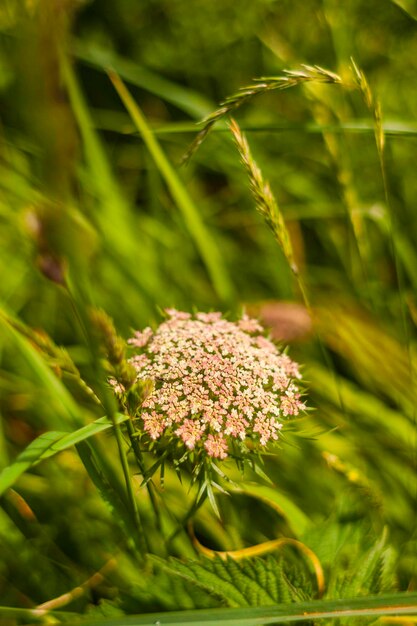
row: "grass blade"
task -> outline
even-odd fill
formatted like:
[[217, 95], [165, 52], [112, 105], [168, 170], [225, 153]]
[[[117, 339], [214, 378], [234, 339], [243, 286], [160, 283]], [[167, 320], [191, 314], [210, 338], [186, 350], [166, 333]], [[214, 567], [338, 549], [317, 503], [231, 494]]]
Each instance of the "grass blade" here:
[[[70, 394], [65, 387], [46, 364], [42, 357], [29, 340], [21, 336], [19, 332], [9, 322], [7, 314], [0, 310], [0, 325], [11, 339], [21, 354], [32, 371], [36, 380], [50, 393], [51, 397], [55, 403], [57, 414], [67, 423], [73, 426], [79, 426], [83, 425], [84, 420], [79, 409]], [[57, 417], [57, 424], [60, 423]]]
[[287, 519], [291, 527], [297, 535], [302, 535], [307, 529], [311, 525], [311, 521], [299, 507], [287, 497], [281, 493], [274, 487], [244, 481], [240, 483], [238, 488], [231, 490], [236, 493], [246, 494], [255, 498], [265, 503], [272, 508], [276, 510], [279, 514]]
[[136, 554], [141, 562], [146, 550], [145, 539], [140, 522], [132, 510], [129, 494], [126, 494], [117, 476], [112, 473], [112, 468], [108, 465], [104, 456], [96, 453], [90, 442], [84, 440], [77, 444], [77, 450], [83, 464], [97, 490], [103, 500], [110, 509], [112, 514], [123, 529], [128, 542], [132, 548], [136, 548]]
[[223, 301], [229, 302], [233, 294], [233, 288], [222, 260], [219, 250], [202, 221], [197, 209], [182, 182], [165, 155], [137, 104], [118, 75], [110, 71], [110, 78], [123, 103], [133, 120], [169, 189], [178, 207], [184, 216], [185, 222], [205, 264], [217, 293]]
[[[71, 433], [50, 431], [41, 435], [28, 445], [26, 449], [22, 452], [12, 464], [3, 469], [0, 475], [0, 496], [17, 481], [20, 476], [29, 469], [40, 462], [81, 442], [97, 434], [113, 427], [113, 422], [106, 417], [102, 417], [94, 422]], [[118, 417], [118, 424], [129, 419], [125, 416], [120, 414]]]
[[[241, 130], [246, 132], [269, 133], [300, 132], [308, 134], [316, 134], [329, 133], [337, 135], [344, 134], [375, 135], [374, 122], [364, 119], [354, 121], [326, 124], [315, 122], [298, 123], [284, 121], [275, 123], [258, 123], [244, 122], [240, 124]], [[134, 134], [137, 130], [126, 115], [113, 110], [99, 109], [92, 109], [96, 129], [107, 130], [121, 133], [125, 135]], [[196, 129], [194, 122], [156, 122], [152, 123], [152, 132], [157, 136], [195, 133]], [[393, 120], [382, 124], [382, 128], [385, 136], [396, 137], [417, 137], [417, 125], [411, 122]], [[215, 134], [229, 132], [226, 124], [218, 124], [210, 131]]]
[[402, 593], [344, 600], [324, 600], [265, 607], [226, 609], [191, 610], [160, 613], [104, 619], [82, 619], [73, 623], [82, 626], [154, 626], [158, 624], [165, 626], [176, 626], [180, 624], [191, 626], [200, 626], [204, 624], [216, 624], [216, 626], [252, 626], [282, 623], [304, 622], [309, 619], [325, 619], [336, 618], [340, 619], [364, 617], [395, 616], [404, 616], [417, 615], [417, 593]]
[[89, 179], [98, 202], [95, 218], [104, 237], [109, 253], [116, 257], [118, 266], [123, 274], [127, 274], [131, 282], [140, 290], [150, 294], [154, 294], [159, 282], [151, 272], [136, 272], [136, 266], [145, 265], [148, 251], [144, 239], [141, 246], [137, 246], [137, 227], [133, 222], [130, 208], [114, 176], [109, 160], [95, 128], [74, 71], [67, 59], [63, 56], [61, 60], [62, 70], [71, 105], [82, 137], [89, 173]]
[[209, 114], [213, 107], [212, 103], [197, 92], [186, 88], [156, 74], [148, 69], [143, 67], [108, 50], [83, 45], [81, 41], [77, 41], [73, 45], [76, 57], [83, 62], [105, 73], [110, 66], [124, 80], [153, 94], [174, 105], [195, 119], [199, 119]]

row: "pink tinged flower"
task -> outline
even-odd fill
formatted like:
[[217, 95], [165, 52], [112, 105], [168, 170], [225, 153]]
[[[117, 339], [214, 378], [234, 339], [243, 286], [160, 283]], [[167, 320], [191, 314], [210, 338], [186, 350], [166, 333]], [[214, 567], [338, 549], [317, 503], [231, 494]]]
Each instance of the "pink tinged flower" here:
[[276, 422], [274, 418], [269, 418], [259, 417], [255, 420], [255, 424], [253, 430], [254, 432], [259, 434], [260, 438], [260, 442], [263, 446], [267, 444], [270, 439], [277, 440], [278, 438], [277, 430], [280, 430], [282, 427], [282, 423]]
[[[161, 324], [131, 361], [137, 372], [138, 379], [152, 379], [156, 387], [142, 404], [144, 429], [152, 439], [158, 439], [167, 429], [192, 450], [200, 441], [199, 449], [218, 459], [227, 457], [227, 442], [234, 438], [242, 441], [256, 433], [262, 446], [277, 438], [281, 425], [279, 416], [295, 414], [305, 408], [299, 398], [298, 388], [292, 381], [299, 377], [298, 366], [286, 355], [282, 355], [272, 343], [261, 335], [254, 335], [264, 331], [257, 321], [244, 316], [240, 322], [233, 323], [221, 318], [220, 313], [199, 313], [193, 316], [169, 308], [169, 319]], [[132, 338], [138, 340], [146, 331]]]
[[274, 389], [278, 391], [284, 391], [288, 386], [290, 382], [290, 380], [287, 375], [280, 371], [279, 371], [275, 373], [274, 374], [272, 378]]
[[243, 315], [241, 319], [238, 323], [239, 328], [245, 332], [251, 333], [262, 332], [265, 330], [263, 328], [256, 319], [250, 318], [246, 315]]
[[201, 418], [203, 423], [210, 426], [210, 428], [219, 433], [222, 429], [223, 423], [223, 416], [226, 411], [216, 404], [214, 407], [208, 407], [203, 413]]
[[133, 338], [128, 339], [128, 344], [134, 346], [132, 347], [140, 348], [144, 347], [148, 343], [154, 333], [150, 327], [146, 327], [142, 332], [136, 330]]
[[260, 348], [269, 352], [274, 353], [276, 352], [276, 348], [274, 344], [269, 340], [263, 336], [261, 335], [260, 335], [255, 338], [255, 345]]
[[109, 377], [108, 382], [111, 386], [112, 387], [115, 394], [119, 396], [123, 395], [125, 392], [125, 387], [115, 379], [114, 378], [110, 378]]
[[204, 444], [204, 446], [207, 452], [211, 457], [221, 459], [225, 459], [228, 455], [228, 448], [227, 443], [224, 437], [220, 435], [215, 435], [209, 434]]
[[164, 421], [162, 416], [155, 411], [148, 413], [144, 412], [141, 416], [144, 422], [145, 431], [149, 434], [151, 438], [155, 440], [159, 438], [163, 433], [165, 429]]
[[249, 425], [249, 422], [235, 410], [232, 410], [230, 414], [226, 419], [224, 433], [227, 435], [231, 435], [236, 438], [241, 438], [239, 439], [244, 440], [246, 436], [246, 429]]
[[173, 308], [165, 308], [165, 313], [171, 318], [178, 320], [188, 320], [191, 318], [191, 314], [186, 312], [182, 312], [177, 310]]
[[221, 312], [211, 312], [209, 313], [197, 313], [196, 316], [197, 320], [201, 321], [205, 323], [211, 323], [216, 322], [220, 320], [222, 315]]
[[135, 367], [136, 371], [144, 370], [145, 368], [151, 364], [151, 362], [149, 358], [146, 354], [141, 354], [139, 355], [135, 355], [128, 361]]
[[200, 440], [204, 432], [204, 428], [199, 421], [191, 419], [185, 419], [183, 423], [180, 427], [176, 429], [175, 433], [182, 439], [186, 446], [190, 449], [194, 449], [196, 442]]
[[287, 390], [282, 398], [281, 403], [281, 410], [285, 416], [292, 415], [298, 415], [300, 411], [305, 409], [305, 405], [300, 401], [300, 394], [293, 391]]
[[284, 354], [280, 358], [283, 367], [287, 375], [294, 378], [301, 379], [301, 373], [300, 375], [298, 364], [293, 361], [288, 355]]

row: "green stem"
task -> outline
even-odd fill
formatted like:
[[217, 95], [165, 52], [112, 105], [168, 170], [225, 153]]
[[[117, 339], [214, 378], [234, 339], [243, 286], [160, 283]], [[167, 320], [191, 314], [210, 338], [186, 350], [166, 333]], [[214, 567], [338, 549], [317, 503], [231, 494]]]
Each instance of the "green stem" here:
[[120, 460], [125, 483], [128, 503], [136, 531], [136, 544], [143, 558], [147, 551], [144, 531], [133, 489], [128, 462], [120, 427], [108, 390], [103, 382], [106, 378], [100, 360], [97, 340], [92, 331], [88, 314], [83, 303], [88, 299], [85, 289], [82, 297], [73, 283], [69, 279], [68, 284], [68, 293], [73, 309], [85, 336], [86, 340], [91, 357], [91, 364], [93, 368], [95, 377], [101, 390], [101, 400], [105, 413], [112, 423], [115, 435]]
[[117, 446], [118, 446], [119, 456], [125, 480], [126, 488], [130, 506], [135, 525], [138, 531], [138, 544], [143, 556], [148, 551], [143, 526], [140, 517], [139, 511], [134, 493], [126, 452], [124, 447], [124, 443], [119, 424], [117, 423], [115, 414], [113, 411], [110, 416], [113, 423]]
[[[145, 472], [146, 470], [142, 454], [131, 419], [129, 419], [126, 423], [127, 430], [132, 447], [141, 475], [145, 478]], [[147, 489], [156, 518], [158, 531], [161, 531], [162, 527], [160, 508], [156, 497], [155, 488], [151, 480], [146, 482]]]

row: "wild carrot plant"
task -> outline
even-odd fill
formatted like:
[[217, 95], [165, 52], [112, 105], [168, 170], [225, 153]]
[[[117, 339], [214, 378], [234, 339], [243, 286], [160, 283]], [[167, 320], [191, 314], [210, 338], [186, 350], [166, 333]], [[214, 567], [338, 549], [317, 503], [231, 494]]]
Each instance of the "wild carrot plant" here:
[[408, 0], [339, 3], [334, 0], [287, 1], [132, 0], [97, 2], [78, 0], [4, 0], [0, 5], [0, 410], [0, 622], [12, 626], [36, 623], [88, 626], [178, 624], [324, 623], [333, 625], [414, 623], [417, 614], [416, 537], [417, 486], [415, 352], [417, 324], [415, 126], [416, 10]]
[[167, 318], [154, 332], [149, 327], [135, 333], [128, 342], [135, 352], [128, 362], [136, 370], [136, 379], [128, 389], [121, 380], [109, 379], [123, 409], [131, 411], [132, 403], [128, 398], [137, 384], [141, 390], [148, 384], [147, 394], [140, 393], [132, 416], [141, 447], [152, 451], [155, 458], [174, 459], [177, 467], [182, 463], [191, 468], [195, 479], [208, 480], [213, 463], [231, 457], [241, 466], [244, 462], [255, 463], [255, 455], [277, 440], [286, 419], [303, 411], [306, 407], [301, 399], [300, 382], [301, 376], [297, 364], [279, 350], [265, 335], [265, 331], [258, 321], [245, 315], [236, 322], [228, 321], [218, 312], [192, 314], [168, 308]]

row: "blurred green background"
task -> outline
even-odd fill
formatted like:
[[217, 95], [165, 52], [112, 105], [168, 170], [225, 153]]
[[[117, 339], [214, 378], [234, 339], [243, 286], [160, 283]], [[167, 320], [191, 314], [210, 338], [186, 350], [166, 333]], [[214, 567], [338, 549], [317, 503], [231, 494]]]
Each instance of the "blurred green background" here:
[[[236, 316], [243, 308], [260, 315], [303, 367], [312, 412], [296, 426], [303, 435], [265, 464], [276, 487], [310, 518], [312, 525], [305, 539], [331, 571], [334, 553], [347, 544], [346, 560], [363, 556], [353, 523], [361, 521], [366, 541], [386, 529], [390, 549], [394, 551], [397, 589], [412, 589], [415, 583], [417, 492], [416, 422], [417, 220], [415, 208], [417, 128], [417, 3], [412, 0], [352, 0], [346, 4], [331, 0], [240, 0], [117, 0], [2, 0], [0, 7], [0, 297], [3, 313], [0, 334], [0, 467], [6, 467], [27, 444], [45, 430], [71, 430], [54, 383], [39, 374], [39, 364], [27, 356], [32, 346], [69, 390], [82, 424], [102, 414], [60, 364], [46, 337], [66, 349], [86, 381], [101, 396], [80, 310], [92, 305], [107, 311], [121, 336], [158, 321], [162, 308], [221, 310]], [[120, 543], [120, 529], [95, 492], [74, 451], [67, 451], [20, 478], [13, 495], [3, 496], [0, 523], [0, 593], [4, 604], [29, 607], [58, 595], [88, 577]], [[313, 84], [255, 97], [235, 113], [265, 178], [269, 180], [287, 224], [311, 305], [312, 328], [287, 261], [254, 204], [245, 173], [225, 122], [220, 122], [186, 166], [178, 165], [199, 128], [195, 125], [225, 98], [258, 77], [282, 75], [283, 70], [316, 64], [338, 73], [346, 83], [352, 83], [351, 58], [365, 74], [374, 96], [381, 104], [386, 149], [380, 159], [374, 137], [374, 121], [359, 92], [339, 85]], [[105, 588], [78, 600], [77, 610], [127, 591], [126, 612], [169, 605], [169, 601], [125, 590], [138, 582], [125, 554]], [[139, 133], [108, 77], [111, 70], [122, 78], [145, 116], [149, 137]], [[217, 535], [217, 542], [254, 543], [276, 531], [254, 528]], [[9, 329], [19, 321], [37, 333], [19, 328], [24, 344]], [[324, 528], [332, 523], [332, 540], [320, 541]]]

